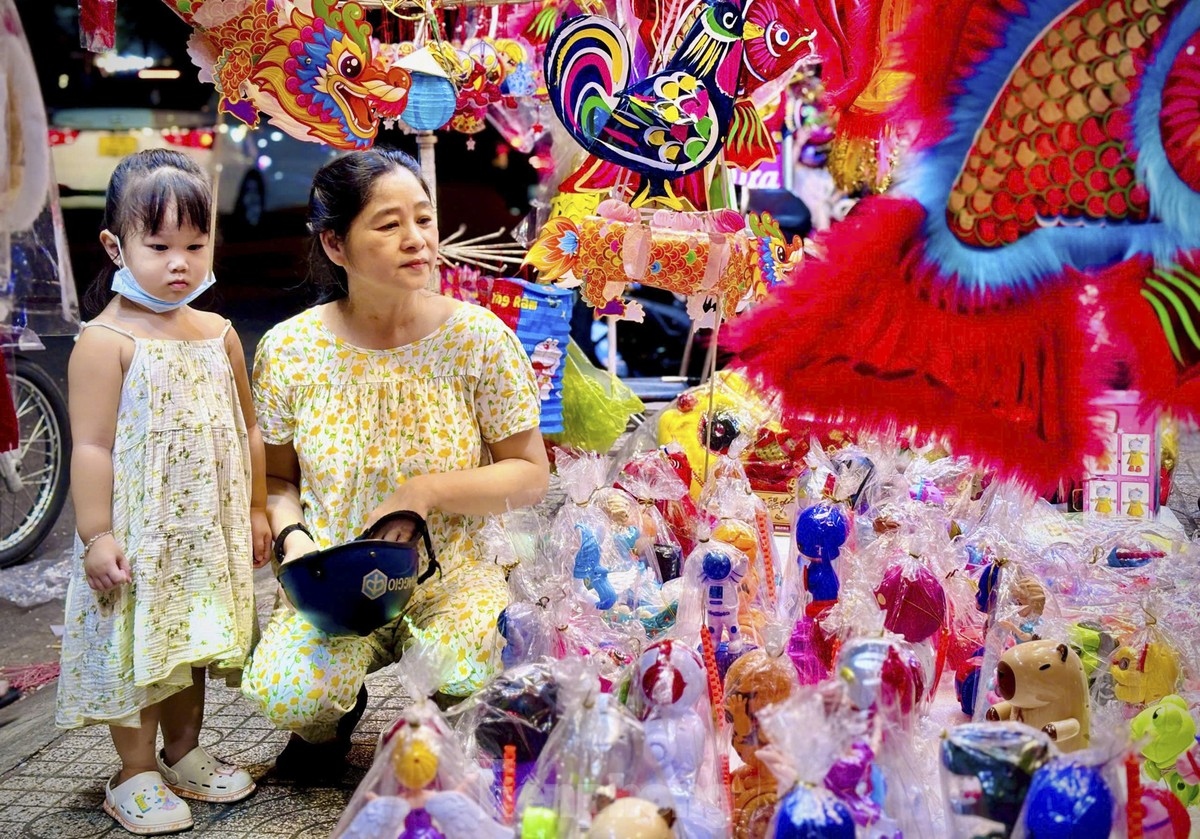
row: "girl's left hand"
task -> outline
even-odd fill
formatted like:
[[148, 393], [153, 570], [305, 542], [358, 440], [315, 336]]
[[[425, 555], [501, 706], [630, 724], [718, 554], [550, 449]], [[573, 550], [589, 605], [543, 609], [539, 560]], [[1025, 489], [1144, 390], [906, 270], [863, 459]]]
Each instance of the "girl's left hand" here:
[[251, 520], [253, 563], [254, 568], [260, 568], [267, 564], [270, 560], [272, 545], [272, 531], [265, 510], [261, 508], [252, 508], [250, 516]]

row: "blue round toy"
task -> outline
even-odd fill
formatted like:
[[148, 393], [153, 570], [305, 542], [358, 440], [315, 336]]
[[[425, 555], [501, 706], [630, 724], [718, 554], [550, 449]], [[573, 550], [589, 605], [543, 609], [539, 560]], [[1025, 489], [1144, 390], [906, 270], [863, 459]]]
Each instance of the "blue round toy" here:
[[1109, 836], [1113, 826], [1114, 801], [1112, 793], [1097, 767], [1085, 765], [1068, 758], [1056, 758], [1043, 765], [1034, 775], [1027, 795], [1025, 816], [1027, 836], [1031, 839], [1087, 839]]
[[848, 808], [825, 788], [798, 785], [779, 802], [773, 829], [769, 834], [772, 839], [854, 839], [856, 832], [853, 818]]
[[809, 558], [828, 561], [834, 560], [839, 556], [840, 550], [848, 538], [849, 522], [843, 510], [837, 505], [822, 503], [807, 508], [798, 515], [795, 528], [796, 540], [800, 553]]

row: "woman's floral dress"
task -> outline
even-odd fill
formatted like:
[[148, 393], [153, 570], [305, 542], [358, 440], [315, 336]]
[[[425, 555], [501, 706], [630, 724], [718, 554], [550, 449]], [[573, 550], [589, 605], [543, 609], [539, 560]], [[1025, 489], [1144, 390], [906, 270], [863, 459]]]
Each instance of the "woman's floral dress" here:
[[[532, 368], [516, 336], [491, 311], [462, 304], [441, 327], [420, 341], [390, 350], [367, 350], [345, 343], [324, 326], [316, 309], [308, 310], [268, 331], [257, 350], [253, 380], [259, 423], [267, 444], [293, 444], [300, 464], [300, 493], [306, 523], [321, 548], [346, 542], [361, 534], [368, 515], [409, 476], [474, 468], [487, 462], [487, 445], [539, 426], [539, 397]], [[397, 660], [405, 648], [421, 637], [451, 651], [454, 670], [440, 690], [459, 696], [473, 691], [489, 676], [497, 617], [509, 600], [503, 571], [483, 555], [474, 538], [484, 523], [481, 518], [433, 513], [427, 522], [443, 573], [416, 589], [404, 617], [365, 638], [327, 636], [308, 623], [280, 596], [243, 684], [243, 690], [275, 724], [317, 742], [333, 738], [336, 721], [353, 707], [365, 674]]]

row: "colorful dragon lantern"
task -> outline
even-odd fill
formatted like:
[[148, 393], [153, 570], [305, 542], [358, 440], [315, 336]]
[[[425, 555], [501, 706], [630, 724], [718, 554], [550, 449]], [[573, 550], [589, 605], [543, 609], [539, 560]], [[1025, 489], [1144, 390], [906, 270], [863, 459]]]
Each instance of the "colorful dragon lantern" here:
[[368, 148], [374, 143], [381, 119], [400, 117], [405, 110], [411, 79], [406, 71], [385, 65], [372, 51], [371, 28], [360, 5], [353, 2], [339, 3], [329, 0], [163, 0], [195, 30], [189, 42], [189, 52], [200, 71], [200, 79], [214, 84], [220, 97], [220, 108], [251, 126], [258, 126], [261, 112], [267, 114], [273, 124], [294, 137], [348, 150]]

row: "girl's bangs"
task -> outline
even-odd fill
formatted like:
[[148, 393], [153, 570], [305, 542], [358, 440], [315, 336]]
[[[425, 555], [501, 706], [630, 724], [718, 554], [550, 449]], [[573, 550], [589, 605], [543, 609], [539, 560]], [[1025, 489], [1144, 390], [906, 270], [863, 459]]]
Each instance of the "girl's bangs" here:
[[[180, 229], [188, 227], [207, 233], [211, 222], [212, 199], [208, 184], [198, 176], [175, 168], [164, 167], [139, 178], [130, 186], [127, 205], [133, 208], [135, 225], [150, 235], [158, 235], [169, 219]], [[167, 219], [173, 208], [175, 218]]]

